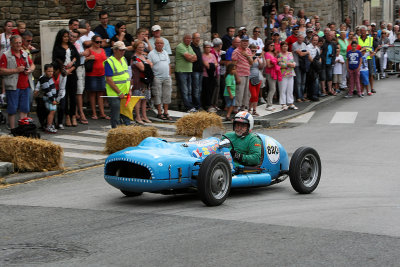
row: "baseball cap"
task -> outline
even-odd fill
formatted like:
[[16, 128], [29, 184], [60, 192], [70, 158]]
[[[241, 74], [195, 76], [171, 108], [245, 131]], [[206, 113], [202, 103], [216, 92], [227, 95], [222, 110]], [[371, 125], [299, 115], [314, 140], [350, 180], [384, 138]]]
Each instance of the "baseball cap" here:
[[272, 35], [281, 35], [277, 32], [273, 32]]
[[371, 23], [371, 26], [376, 26], [376, 23], [372, 22], [374, 23]]
[[113, 48], [114, 49], [125, 50], [127, 49], [125, 45], [122, 41], [118, 41], [114, 43]]
[[239, 31], [243, 30], [247, 30], [246, 27], [243, 26], [239, 28]]
[[296, 25], [292, 27], [292, 30], [299, 29], [299, 27], [300, 26]]
[[315, 31], [311, 28], [307, 28], [306, 31], [307, 32], [313, 32]]
[[154, 31], [152, 32], [156, 31], [161, 30], [161, 27], [158, 25], [153, 25], [151, 29], [151, 31]]
[[241, 37], [241, 41], [249, 41], [249, 39], [248, 35], [244, 35]]

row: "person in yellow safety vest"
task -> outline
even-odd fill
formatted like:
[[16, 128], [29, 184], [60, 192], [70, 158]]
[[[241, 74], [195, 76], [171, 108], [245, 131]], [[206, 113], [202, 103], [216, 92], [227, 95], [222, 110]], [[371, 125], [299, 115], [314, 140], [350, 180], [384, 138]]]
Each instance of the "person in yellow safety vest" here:
[[373, 89], [374, 86], [373, 81], [374, 69], [373, 58], [374, 54], [373, 43], [374, 42], [373, 37], [367, 35], [367, 29], [369, 29], [365, 26], [361, 26], [360, 28], [360, 32], [361, 32], [360, 36], [358, 39], [358, 43], [362, 48], [365, 47], [367, 52], [369, 54], [367, 58], [368, 63], [369, 75], [369, 81], [371, 86], [371, 90], [372, 94], [377, 92]]
[[120, 115], [125, 123], [123, 124], [130, 125], [130, 119], [120, 114], [120, 104], [121, 100], [127, 95], [131, 95], [130, 83], [130, 79], [128, 71], [128, 64], [124, 56], [125, 51], [127, 49], [125, 45], [122, 41], [116, 41], [112, 47], [113, 51], [113, 56], [111, 56], [104, 62], [106, 82], [106, 90], [107, 96], [112, 96], [108, 100], [111, 111], [111, 124], [112, 128], [116, 128], [119, 123], [120, 125]]

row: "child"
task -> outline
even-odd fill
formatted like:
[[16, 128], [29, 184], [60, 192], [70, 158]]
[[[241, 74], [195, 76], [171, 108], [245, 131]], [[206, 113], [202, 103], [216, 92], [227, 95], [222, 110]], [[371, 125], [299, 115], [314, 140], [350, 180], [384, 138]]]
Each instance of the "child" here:
[[366, 90], [366, 94], [370, 96], [372, 95], [372, 92], [368, 90], [369, 80], [369, 72], [367, 58], [369, 54], [370, 53], [366, 51], [366, 48], [362, 48], [361, 50], [362, 56], [362, 62], [360, 72], [360, 79], [362, 86], [361, 93], [362, 93], [360, 97], [364, 97], [364, 89]]
[[14, 36], [15, 35], [20, 35], [24, 33], [25, 31], [26, 33], [26, 23], [21, 21], [18, 21], [16, 25], [17, 27], [12, 30]]
[[333, 82], [336, 93], [340, 93], [339, 84], [341, 83], [342, 77], [342, 70], [344, 62], [344, 59], [342, 55], [340, 55], [340, 48], [337, 48], [336, 51], [336, 57], [334, 66], [333, 71]]
[[63, 79], [58, 70], [53, 77], [54, 69], [52, 64], [45, 64], [44, 68], [45, 74], [40, 77], [36, 86], [35, 91], [35, 96], [43, 99], [43, 102], [48, 112], [47, 119], [47, 125], [45, 128], [45, 132], [50, 133], [58, 133], [53, 124], [54, 116], [57, 109], [57, 106], [65, 94], [65, 85], [66, 79]]
[[350, 98], [353, 96], [354, 84], [356, 84], [356, 87], [359, 95], [361, 95], [360, 82], [360, 69], [362, 62], [361, 57], [362, 59], [362, 55], [361, 52], [357, 49], [358, 43], [354, 40], [351, 45], [352, 49], [348, 52], [347, 53], [347, 67], [349, 75], [350, 85], [348, 93], [345, 97], [346, 98]]
[[235, 78], [236, 68], [235, 64], [232, 63], [227, 66], [226, 71], [225, 82], [225, 86], [224, 97], [227, 109], [227, 113], [226, 118], [227, 121], [231, 121], [231, 114], [235, 105], [235, 98], [236, 82]]

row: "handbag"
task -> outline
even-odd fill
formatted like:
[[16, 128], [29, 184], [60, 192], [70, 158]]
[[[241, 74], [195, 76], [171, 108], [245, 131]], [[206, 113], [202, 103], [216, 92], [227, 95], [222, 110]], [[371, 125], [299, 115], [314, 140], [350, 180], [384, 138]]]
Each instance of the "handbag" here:
[[94, 63], [96, 61], [93, 59], [88, 59], [90, 60], [86, 60], [84, 63], [84, 65], [86, 73], [91, 72], [92, 72]]
[[250, 78], [250, 81], [251, 85], [255, 86], [259, 84], [260, 83], [260, 79], [259, 76], [255, 76], [255, 77]]

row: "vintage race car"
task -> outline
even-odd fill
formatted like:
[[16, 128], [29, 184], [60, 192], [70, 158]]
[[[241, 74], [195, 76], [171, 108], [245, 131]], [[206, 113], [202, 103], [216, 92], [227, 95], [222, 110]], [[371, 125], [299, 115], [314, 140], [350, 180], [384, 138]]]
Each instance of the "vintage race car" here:
[[186, 193], [196, 191], [199, 195], [201, 200], [208, 206], [216, 206], [222, 204], [228, 196], [231, 188], [259, 187], [272, 185], [283, 181], [289, 176], [292, 187], [299, 193], [306, 194], [313, 192], [319, 184], [321, 173], [321, 163], [319, 155], [312, 147], [300, 147], [294, 152], [289, 163], [288, 154], [281, 144], [269, 136], [257, 134], [262, 142], [262, 158], [259, 166], [235, 166], [230, 152], [231, 144], [228, 138], [223, 140], [217, 137], [211, 137], [199, 140], [192, 139], [187, 142], [168, 142], [161, 138], [149, 137], [145, 139], [136, 147], [130, 147], [110, 155], [105, 161], [104, 176], [106, 181], [127, 196], [137, 196], [145, 192], [168, 194]]

